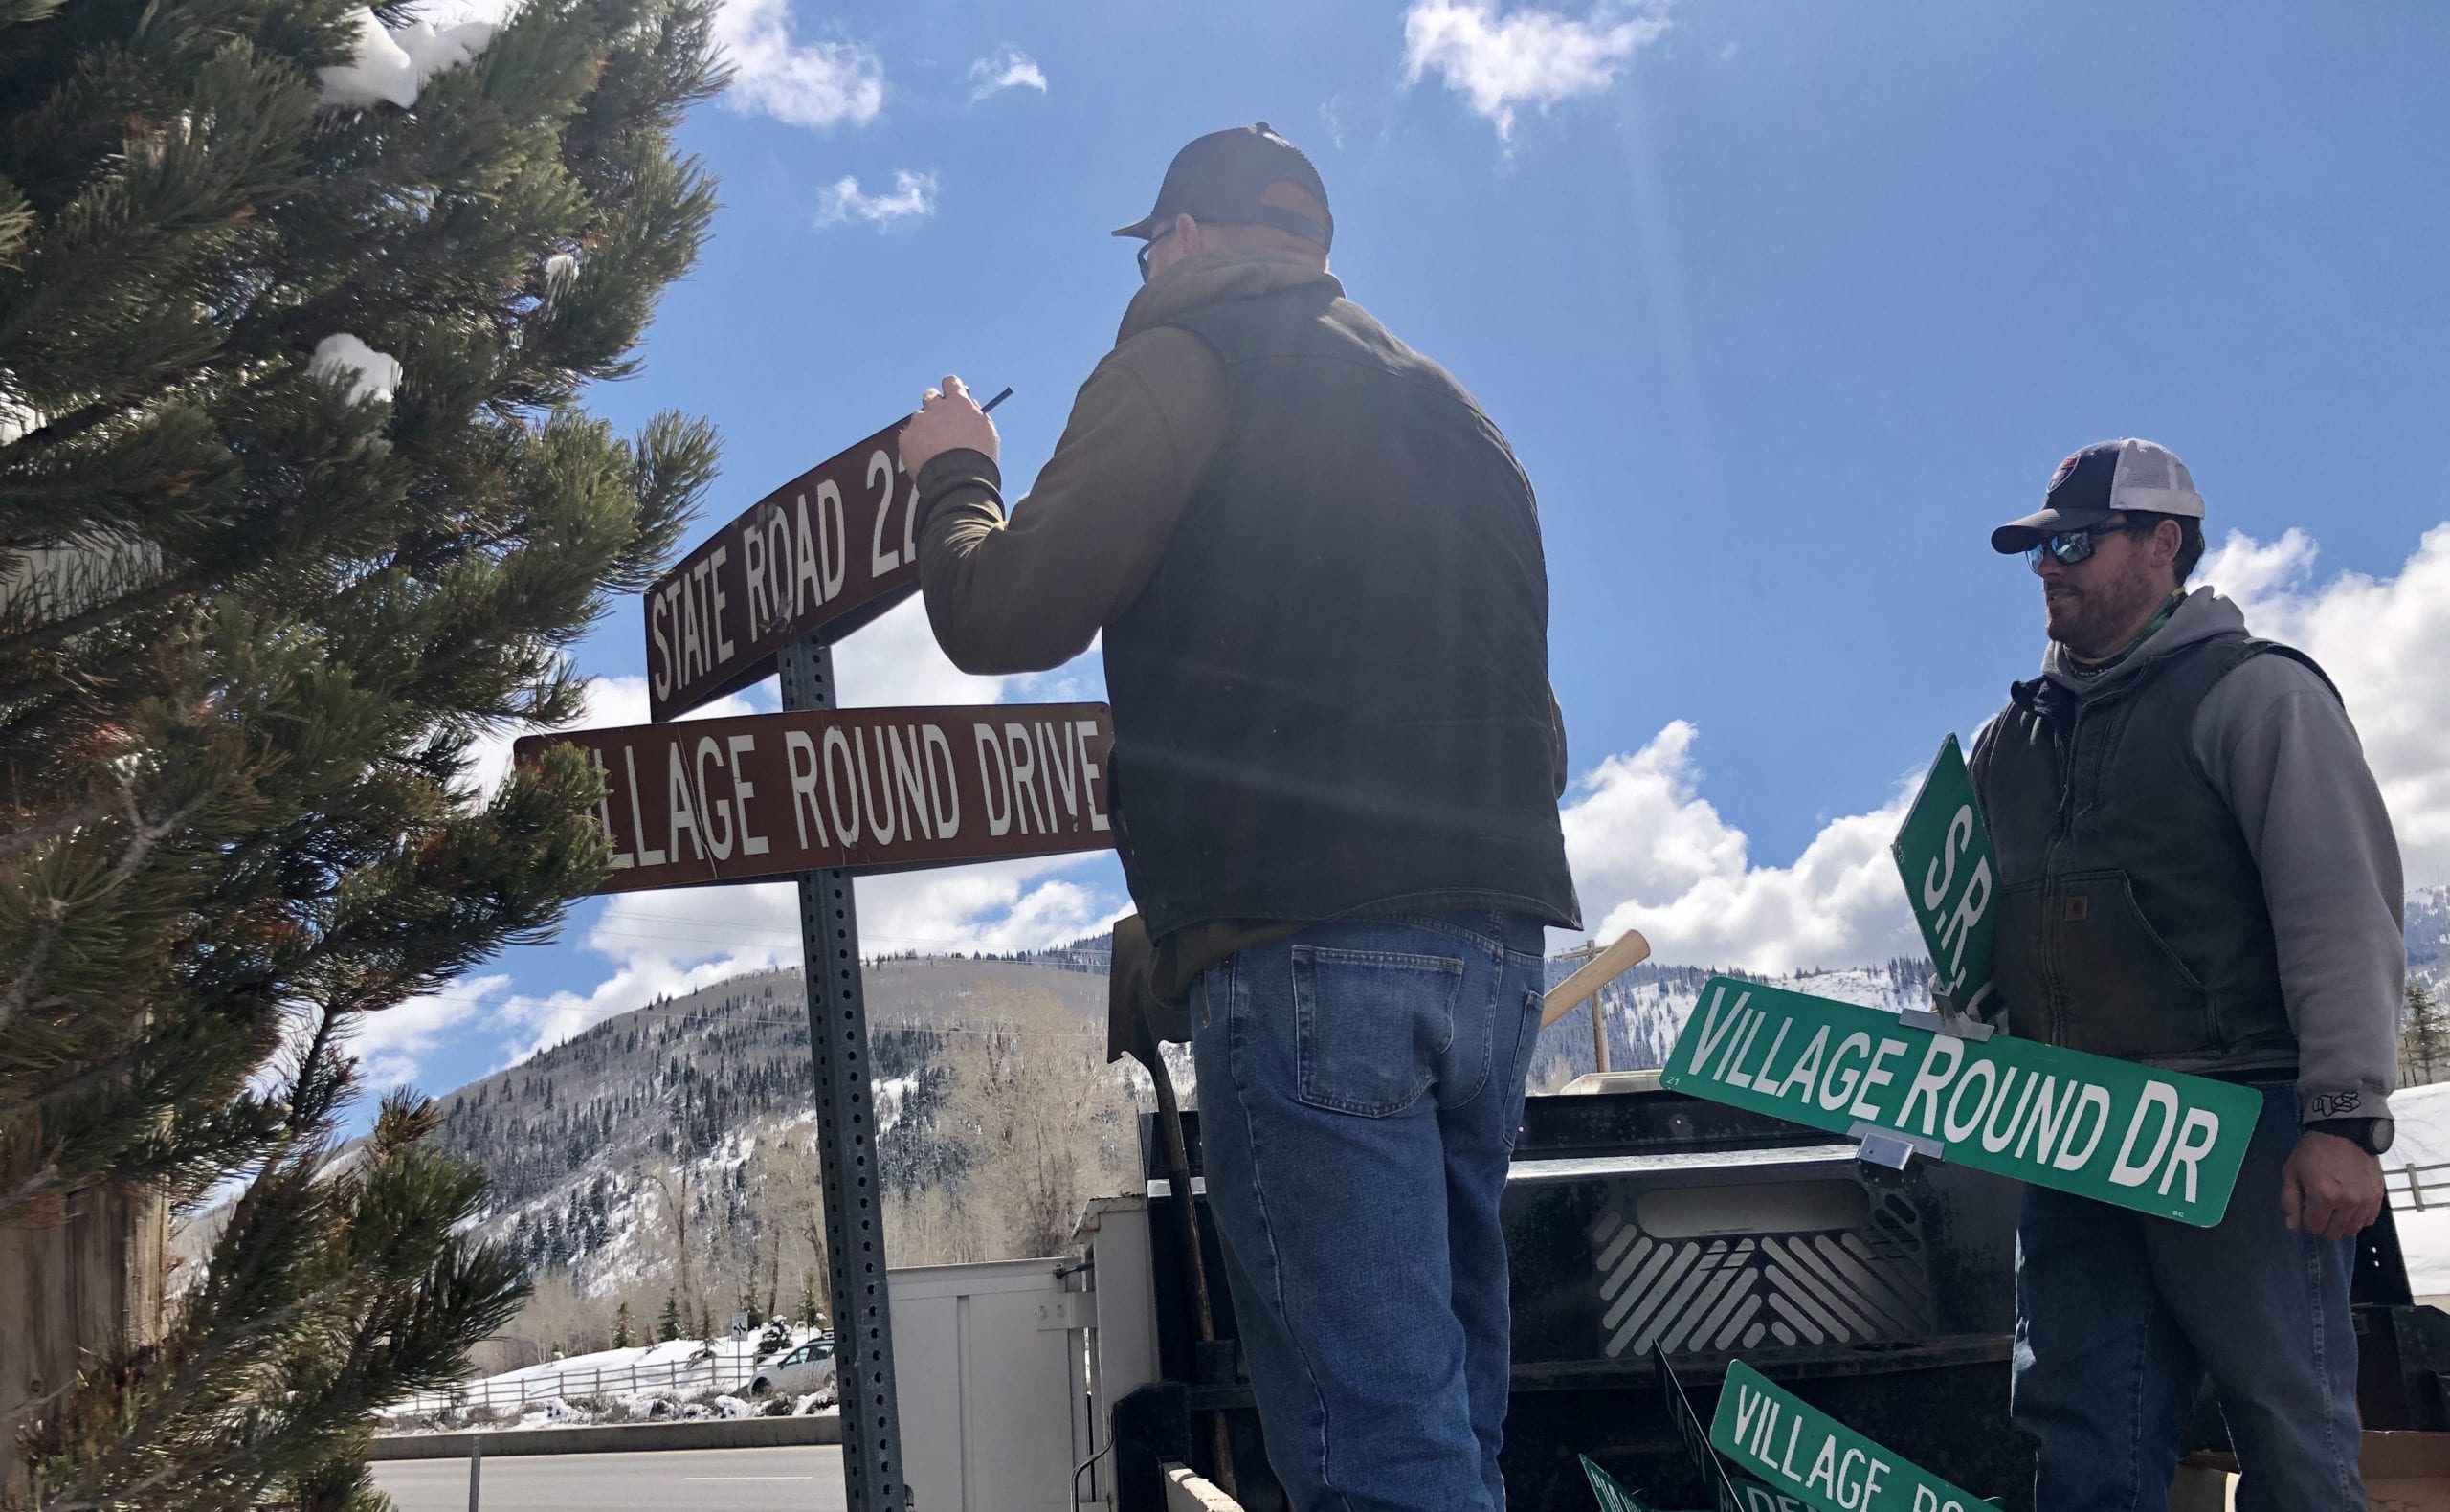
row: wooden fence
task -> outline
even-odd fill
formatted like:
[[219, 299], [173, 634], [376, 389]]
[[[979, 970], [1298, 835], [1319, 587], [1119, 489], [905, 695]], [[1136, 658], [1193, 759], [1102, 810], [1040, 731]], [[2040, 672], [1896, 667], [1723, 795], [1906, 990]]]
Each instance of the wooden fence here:
[[155, 1337], [161, 1325], [168, 1243], [167, 1207], [160, 1198], [93, 1190], [68, 1198], [54, 1220], [0, 1227], [0, 1502], [22, 1490], [16, 1446], [19, 1433], [47, 1419], [83, 1368]]

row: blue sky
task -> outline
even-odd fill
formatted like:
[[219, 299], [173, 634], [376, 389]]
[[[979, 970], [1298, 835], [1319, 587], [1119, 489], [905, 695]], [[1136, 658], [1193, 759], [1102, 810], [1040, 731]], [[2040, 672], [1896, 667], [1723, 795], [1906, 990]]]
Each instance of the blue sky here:
[[[1838, 966], [1915, 948], [1885, 852], [1903, 789], [1950, 729], [1970, 735], [2040, 653], [2038, 592], [2021, 564], [1988, 552], [1988, 527], [2032, 508], [2062, 453], [2126, 433], [2175, 448], [2210, 500], [2211, 582], [2243, 600], [2258, 628], [2305, 642], [2344, 684], [2402, 832], [2412, 884], [2450, 881], [2449, 669], [2450, 470], [2450, 11], [2430, 4], [2164, 6], [1391, 0], [1383, 4], [819, 5], [813, 0], [726, 0], [721, 27], [742, 78], [681, 133], [721, 180], [724, 208], [695, 275], [667, 297], [638, 379], [593, 391], [590, 406], [622, 424], [671, 407], [709, 416], [724, 434], [724, 475], [704, 526], [904, 411], [944, 371], [1018, 392], [999, 412], [1008, 484], [1027, 484], [1137, 284], [1130, 247], [1104, 233], [1145, 212], [1170, 152], [1196, 133], [1264, 118], [1313, 154], [1332, 195], [1347, 292], [1456, 373], [1509, 435], [1539, 490], [1552, 582], [1552, 662], [1579, 776], [1567, 827], [1591, 922], [1645, 927], [1663, 960]], [[618, 1010], [797, 953], [787, 887], [641, 895], [581, 906], [559, 944], [514, 952], [445, 993], [382, 1016], [363, 1042], [373, 1077], [445, 1088]], [[871, 949], [1018, 946], [1086, 931], [1124, 905], [1118, 871], [1098, 859], [911, 876], [862, 885]], [[863, 633], [840, 653], [852, 702], [1101, 695], [1095, 655], [1041, 679], [964, 679], [936, 656], [914, 607]], [[624, 603], [578, 651], [603, 723], [643, 719], [639, 616]]]

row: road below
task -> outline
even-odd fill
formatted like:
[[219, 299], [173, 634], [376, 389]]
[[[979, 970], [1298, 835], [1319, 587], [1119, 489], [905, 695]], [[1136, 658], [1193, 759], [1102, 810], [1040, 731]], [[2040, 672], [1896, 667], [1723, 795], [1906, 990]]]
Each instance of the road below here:
[[[482, 1461], [480, 1512], [664, 1512], [702, 1508], [732, 1512], [845, 1512], [839, 1446], [800, 1447], [534, 1456], [489, 1456]], [[383, 1461], [372, 1466], [376, 1484], [406, 1512], [467, 1512], [469, 1461], [461, 1459]]]

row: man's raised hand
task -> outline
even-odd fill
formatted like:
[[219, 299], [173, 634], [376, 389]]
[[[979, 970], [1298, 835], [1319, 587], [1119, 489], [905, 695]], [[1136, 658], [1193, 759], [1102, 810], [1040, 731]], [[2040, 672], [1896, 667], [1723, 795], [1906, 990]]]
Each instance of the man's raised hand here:
[[940, 387], [924, 390], [922, 406], [903, 426], [900, 435], [900, 456], [904, 471], [914, 478], [929, 460], [947, 451], [966, 448], [982, 452], [992, 460], [998, 456], [998, 435], [994, 426], [958, 376], [947, 375]]

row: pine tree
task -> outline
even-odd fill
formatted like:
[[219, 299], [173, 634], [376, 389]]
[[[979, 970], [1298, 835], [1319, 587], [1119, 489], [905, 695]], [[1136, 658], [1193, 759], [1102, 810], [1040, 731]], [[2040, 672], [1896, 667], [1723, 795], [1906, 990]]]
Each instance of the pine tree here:
[[683, 1325], [677, 1290], [668, 1290], [666, 1300], [657, 1323], [657, 1343], [670, 1343], [681, 1338], [683, 1331]]
[[713, 208], [709, 183], [670, 143], [681, 111], [714, 92], [707, 0], [530, 0], [500, 28], [381, 35], [407, 7], [343, 0], [20, 0], [0, 4], [0, 1226], [44, 1222], [97, 1187], [196, 1197], [238, 1170], [255, 1170], [197, 1291], [142, 1353], [98, 1361], [29, 1439], [46, 1505], [360, 1506], [370, 1409], [453, 1379], [468, 1345], [500, 1323], [523, 1288], [511, 1256], [454, 1232], [481, 1203], [481, 1181], [424, 1146], [435, 1115], [412, 1098], [388, 1102], [363, 1162], [329, 1169], [354, 1079], [350, 1026], [554, 925], [605, 864], [590, 773], [565, 751], [479, 795], [469, 759], [478, 735], [577, 716], [582, 694], [563, 654], [607, 602], [650, 581], [712, 477], [712, 433], [667, 415], [626, 442], [578, 408], [585, 384], [624, 375], [661, 289], [689, 266]]
[[817, 1278], [813, 1270], [804, 1270], [797, 1321], [804, 1326], [816, 1327], [823, 1323], [823, 1315], [819, 1301]]
[[623, 1301], [616, 1308], [612, 1343], [613, 1348], [629, 1348], [634, 1346], [635, 1342], [632, 1325], [630, 1309], [627, 1301]]
[[2433, 1083], [2450, 1072], [2450, 1018], [2426, 982], [2411, 974], [2405, 983], [2405, 1012], [2402, 1020], [2400, 1056], [2404, 1081], [2412, 1085]]

